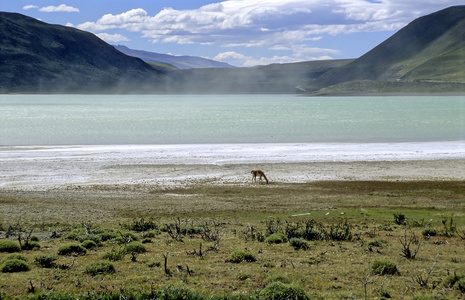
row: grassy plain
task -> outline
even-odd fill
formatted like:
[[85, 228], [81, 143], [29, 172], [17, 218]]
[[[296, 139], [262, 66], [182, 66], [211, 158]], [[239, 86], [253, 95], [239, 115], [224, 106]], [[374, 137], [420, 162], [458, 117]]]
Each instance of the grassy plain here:
[[[227, 185], [196, 184], [178, 187], [166, 187], [139, 185], [99, 185], [41, 191], [0, 191], [1, 237], [16, 240], [19, 232], [24, 238], [31, 233], [39, 238], [40, 250], [22, 250], [32, 268], [28, 272], [0, 274], [1, 297], [31, 297], [34, 293], [67, 292], [77, 295], [158, 289], [168, 285], [179, 285], [206, 295], [248, 295], [261, 291], [272, 276], [279, 275], [305, 290], [314, 299], [379, 299], [390, 297], [394, 299], [459, 299], [465, 295], [459, 288], [449, 285], [447, 279], [454, 274], [465, 276], [465, 181], [321, 181], [306, 183], [286, 183]], [[71, 243], [79, 243], [77, 237], [91, 233], [111, 232], [117, 237], [128, 232], [145, 245], [147, 252], [137, 255], [134, 262], [129, 254], [113, 262], [116, 272], [111, 274], [91, 275], [85, 273], [86, 266], [101, 259], [103, 254], [118, 251], [125, 246], [116, 240], [101, 241], [98, 247], [87, 251], [86, 255], [72, 256], [59, 255], [54, 268], [42, 268], [33, 261], [41, 254], [56, 255], [58, 247]], [[309, 249], [296, 251], [289, 242], [275, 244], [262, 241], [272, 232], [289, 233], [292, 227], [303, 228], [309, 223], [322, 234], [317, 238], [307, 241]], [[399, 272], [395, 275], [375, 275], [369, 265], [376, 259], [387, 259], [395, 263]], [[257, 261], [236, 263], [230, 262], [230, 256], [234, 251], [246, 249], [252, 253]], [[418, 249], [417, 257], [408, 259], [403, 251], [406, 247], [413, 251]], [[338, 240], [330, 233], [343, 233], [349, 230], [350, 235]], [[422, 235], [427, 227], [437, 230], [436, 236]], [[0, 253], [1, 261], [8, 253]], [[182, 229], [176, 234], [176, 226]]]

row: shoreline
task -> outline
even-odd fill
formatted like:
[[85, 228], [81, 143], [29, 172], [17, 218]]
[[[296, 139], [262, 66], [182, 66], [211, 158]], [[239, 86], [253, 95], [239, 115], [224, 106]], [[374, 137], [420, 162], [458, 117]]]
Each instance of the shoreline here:
[[299, 183], [326, 180], [415, 180], [465, 180], [465, 141], [445, 142], [372, 143], [266, 144], [202, 144], [180, 145], [102, 145], [46, 146], [0, 146], [0, 164], [3, 170], [0, 176], [0, 190], [36, 190], [89, 188], [103, 186], [119, 190], [123, 187], [145, 186], [160, 187], [185, 186], [202, 184], [215, 185], [237, 185], [250, 184], [251, 178], [250, 169], [263, 169], [273, 184], [286, 183]]

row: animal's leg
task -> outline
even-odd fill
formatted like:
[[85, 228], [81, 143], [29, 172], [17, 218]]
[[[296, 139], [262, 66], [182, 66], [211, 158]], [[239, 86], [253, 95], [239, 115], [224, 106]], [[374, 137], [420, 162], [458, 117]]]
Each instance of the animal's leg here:
[[268, 185], [269, 182], [265, 174], [263, 172], [260, 176], [260, 182], [262, 180], [262, 176], [263, 177]]

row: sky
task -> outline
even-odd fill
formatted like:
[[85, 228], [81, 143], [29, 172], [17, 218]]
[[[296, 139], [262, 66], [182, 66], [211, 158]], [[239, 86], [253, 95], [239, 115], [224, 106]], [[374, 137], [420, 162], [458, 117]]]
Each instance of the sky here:
[[132, 49], [175, 55], [186, 55], [202, 57], [228, 63], [240, 67], [328, 59], [357, 58], [381, 43], [410, 22], [417, 18], [454, 5], [464, 5], [463, 0], [260, 0], [132, 0], [128, 1], [112, 0], [0, 0], [0, 11], [17, 12], [49, 23], [70, 26], [93, 33], [112, 45], [124, 45]]

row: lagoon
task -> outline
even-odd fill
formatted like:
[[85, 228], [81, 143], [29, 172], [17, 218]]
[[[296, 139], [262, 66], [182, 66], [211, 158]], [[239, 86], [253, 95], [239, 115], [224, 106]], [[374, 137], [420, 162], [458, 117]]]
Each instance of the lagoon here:
[[460, 96], [332, 97], [301, 97], [294, 95], [0, 95], [0, 146], [70, 145], [132, 145], [195, 144], [280, 143], [381, 143], [458, 141], [465, 140], [465, 98]]

